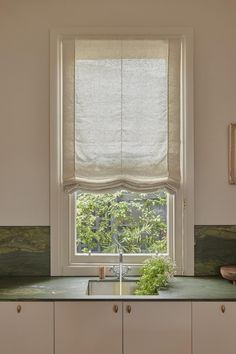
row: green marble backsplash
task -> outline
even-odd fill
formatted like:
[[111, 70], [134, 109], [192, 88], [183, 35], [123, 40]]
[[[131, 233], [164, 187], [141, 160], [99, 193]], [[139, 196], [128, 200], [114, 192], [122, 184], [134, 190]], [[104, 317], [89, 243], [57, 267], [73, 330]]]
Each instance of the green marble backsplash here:
[[[9, 226], [7, 227], [0, 227], [0, 276], [46, 276], [50, 275], [50, 226]], [[236, 226], [203, 226], [195, 225], [195, 275], [200, 276], [219, 275], [219, 269], [221, 265], [227, 265], [236, 264]]]
[[8, 226], [6, 227], [0, 227], [0, 276], [23, 276], [25, 275], [30, 276], [34, 275], [41, 276], [46, 276], [50, 275], [50, 226]]
[[221, 226], [201, 226], [195, 225], [195, 275], [198, 276], [219, 275], [220, 266], [225, 265], [236, 265], [236, 226]]

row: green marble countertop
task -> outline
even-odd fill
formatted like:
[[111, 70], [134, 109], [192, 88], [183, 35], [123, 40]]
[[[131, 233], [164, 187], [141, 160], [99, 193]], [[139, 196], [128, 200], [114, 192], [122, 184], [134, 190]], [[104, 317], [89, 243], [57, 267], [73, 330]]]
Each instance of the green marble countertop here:
[[236, 287], [230, 282], [226, 280], [214, 277], [176, 277], [171, 280], [167, 289], [160, 291], [159, 295], [153, 296], [110, 296], [106, 295], [94, 296], [87, 295], [88, 280], [97, 278], [73, 277], [2, 277], [0, 280], [0, 301], [72, 301], [81, 300], [85, 301], [98, 300], [129, 300], [136, 301], [149, 300], [154, 301], [163, 300], [161, 301], [175, 300], [179, 301], [183, 300], [188, 301], [194, 300], [195, 301], [236, 301]]

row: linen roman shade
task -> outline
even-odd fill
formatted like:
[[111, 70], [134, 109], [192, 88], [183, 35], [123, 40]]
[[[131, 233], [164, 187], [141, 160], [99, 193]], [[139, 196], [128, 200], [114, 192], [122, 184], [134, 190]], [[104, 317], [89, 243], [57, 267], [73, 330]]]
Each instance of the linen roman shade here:
[[144, 39], [140, 38], [128, 39], [64, 39], [62, 43], [63, 81], [63, 177], [64, 189], [70, 193], [78, 190], [94, 192], [106, 192], [123, 188], [129, 190], [145, 192], [165, 188], [172, 190], [178, 188], [180, 181], [180, 53], [181, 43], [179, 39]]

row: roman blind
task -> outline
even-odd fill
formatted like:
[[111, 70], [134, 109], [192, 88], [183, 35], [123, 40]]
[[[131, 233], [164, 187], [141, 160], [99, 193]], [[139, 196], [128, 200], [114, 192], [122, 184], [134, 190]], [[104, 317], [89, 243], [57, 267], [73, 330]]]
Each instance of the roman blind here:
[[119, 189], [125, 189], [144, 192], [165, 188], [173, 191], [180, 185], [180, 59], [181, 43], [179, 39], [145, 39], [141, 38], [127, 39], [103, 39], [69, 38], [62, 41], [63, 93], [63, 180], [64, 188], [69, 194], [77, 190], [95, 192], [106, 192]]

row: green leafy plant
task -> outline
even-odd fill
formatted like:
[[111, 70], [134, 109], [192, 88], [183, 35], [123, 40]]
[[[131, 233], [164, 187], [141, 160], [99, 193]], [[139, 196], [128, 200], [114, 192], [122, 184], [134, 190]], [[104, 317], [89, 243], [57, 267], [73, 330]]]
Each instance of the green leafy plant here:
[[169, 258], [160, 256], [161, 257], [156, 257], [145, 260], [143, 265], [140, 271], [140, 279], [137, 283], [137, 287], [134, 295], [153, 295], [158, 294], [158, 290], [167, 286], [170, 279], [174, 274], [174, 268], [173, 264]]

